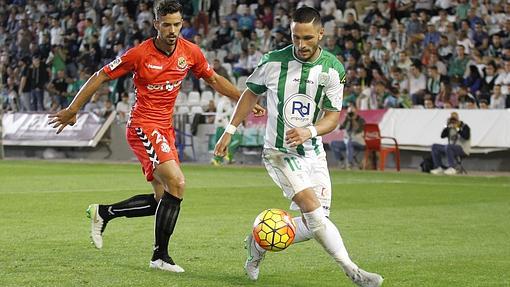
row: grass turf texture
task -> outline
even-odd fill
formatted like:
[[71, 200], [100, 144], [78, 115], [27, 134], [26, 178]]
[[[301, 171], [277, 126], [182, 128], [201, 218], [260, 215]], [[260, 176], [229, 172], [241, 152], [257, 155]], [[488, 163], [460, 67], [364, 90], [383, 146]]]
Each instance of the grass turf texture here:
[[[89, 222], [84, 212], [89, 203], [112, 203], [138, 194], [151, 192], [137, 164], [60, 163], [37, 161], [0, 161], [0, 227], [0, 286], [307, 286], [352, 286], [348, 279], [315, 241], [293, 245], [280, 253], [269, 253], [262, 265], [260, 280], [256, 284], [247, 279], [242, 268], [246, 255], [242, 242], [257, 214], [265, 208], [276, 207], [288, 210], [288, 204], [262, 167], [230, 167], [214, 168], [209, 166], [183, 165], [187, 180], [187, 189], [177, 227], [170, 244], [171, 256], [187, 271], [181, 275], [148, 269], [153, 239], [153, 218], [116, 219], [109, 224], [105, 233], [103, 250], [95, 250], [89, 242]], [[385, 286], [510, 286], [510, 177], [440, 177], [423, 174], [379, 172], [350, 172], [331, 170], [334, 194], [331, 219], [339, 226], [348, 249], [354, 261], [367, 270], [381, 273], [385, 278]]]

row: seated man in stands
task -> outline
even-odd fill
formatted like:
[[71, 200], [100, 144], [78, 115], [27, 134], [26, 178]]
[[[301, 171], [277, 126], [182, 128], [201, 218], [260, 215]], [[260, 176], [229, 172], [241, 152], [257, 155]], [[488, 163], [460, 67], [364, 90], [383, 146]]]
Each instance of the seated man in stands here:
[[[468, 155], [470, 151], [470, 127], [459, 119], [457, 112], [452, 112], [447, 121], [447, 125], [443, 130], [441, 134], [441, 138], [448, 138], [448, 144], [445, 145], [441, 144], [433, 144], [431, 152], [434, 166], [430, 172], [433, 174], [443, 174], [452, 175], [457, 173], [456, 167], [458, 163], [457, 159]], [[445, 154], [448, 160], [448, 165], [446, 170], [443, 170], [442, 157]]]
[[[354, 152], [364, 150], [365, 147], [363, 137], [363, 132], [365, 124], [365, 120], [358, 114], [356, 105], [351, 102], [348, 105], [347, 114], [344, 122], [340, 125], [340, 129], [344, 129], [344, 139], [341, 141], [331, 141], [331, 148], [334, 154], [336, 159], [341, 162], [346, 160], [344, 165], [346, 169], [350, 169], [354, 165], [355, 161]], [[344, 152], [346, 153], [346, 157], [344, 156]]]

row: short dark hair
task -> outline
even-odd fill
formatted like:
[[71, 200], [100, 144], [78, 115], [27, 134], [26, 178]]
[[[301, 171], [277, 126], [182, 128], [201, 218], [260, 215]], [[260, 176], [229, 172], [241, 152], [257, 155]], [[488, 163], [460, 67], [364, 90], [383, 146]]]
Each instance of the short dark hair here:
[[321, 17], [319, 12], [315, 9], [311, 7], [306, 6], [302, 6], [295, 11], [292, 17], [292, 21], [298, 23], [308, 23], [312, 22], [314, 26], [315, 25], [320, 25], [321, 23]]
[[155, 5], [154, 12], [156, 19], [158, 19], [162, 16], [164, 16], [168, 14], [180, 13], [182, 15], [183, 11], [182, 10], [182, 5], [178, 2], [174, 0], [163, 0], [159, 2], [159, 3]]

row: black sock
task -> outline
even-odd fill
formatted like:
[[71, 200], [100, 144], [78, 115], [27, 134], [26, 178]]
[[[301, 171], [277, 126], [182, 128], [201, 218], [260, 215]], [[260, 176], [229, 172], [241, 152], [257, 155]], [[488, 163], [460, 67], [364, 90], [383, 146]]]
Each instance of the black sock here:
[[166, 192], [165, 192], [159, 203], [156, 214], [155, 225], [155, 241], [152, 261], [159, 259], [174, 265], [174, 263], [168, 253], [168, 245], [170, 237], [172, 234], [176, 224], [180, 209], [180, 204], [182, 200]]
[[99, 205], [99, 214], [106, 222], [114, 218], [123, 216], [130, 217], [135, 217], [150, 216], [156, 214], [157, 202], [154, 197], [154, 194], [144, 194], [142, 195], [137, 195], [123, 201], [114, 204], [108, 205]]

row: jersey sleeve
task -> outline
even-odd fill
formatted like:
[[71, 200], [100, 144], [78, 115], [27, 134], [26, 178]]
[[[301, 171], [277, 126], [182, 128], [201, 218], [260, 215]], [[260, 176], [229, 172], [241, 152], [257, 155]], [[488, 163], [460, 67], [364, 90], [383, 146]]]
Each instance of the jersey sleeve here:
[[213, 76], [214, 75], [214, 71], [209, 64], [206, 59], [203, 53], [198, 46], [194, 46], [196, 47], [193, 47], [192, 55], [194, 60], [194, 64], [191, 68], [192, 71], [196, 78], [209, 78]]
[[325, 97], [322, 103], [321, 109], [325, 110], [334, 111], [340, 111], [342, 107], [343, 95], [344, 87], [346, 79], [346, 75], [345, 70], [339, 62], [339, 66], [335, 66], [329, 69], [330, 70], [326, 73], [321, 74], [319, 81], [319, 86], [321, 83], [321, 77], [323, 78], [322, 82], [326, 82], [324, 84], [325, 87], [324, 90]]
[[266, 92], [267, 90], [266, 82], [265, 82], [267, 70], [267, 65], [269, 54], [265, 54], [262, 58], [258, 65], [250, 76], [247, 78], [246, 83], [247, 88], [255, 94], [260, 95]]
[[136, 63], [139, 53], [139, 49], [133, 48], [127, 51], [122, 55], [103, 67], [103, 71], [112, 79], [116, 79], [132, 71], [136, 68]]

